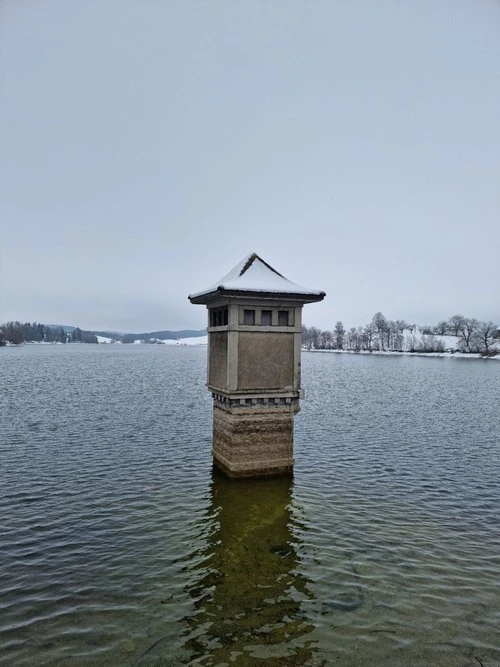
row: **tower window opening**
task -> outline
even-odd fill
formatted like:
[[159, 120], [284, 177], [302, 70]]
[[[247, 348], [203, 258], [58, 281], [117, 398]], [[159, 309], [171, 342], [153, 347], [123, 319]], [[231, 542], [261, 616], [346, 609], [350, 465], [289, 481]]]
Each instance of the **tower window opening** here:
[[214, 327], [223, 326], [228, 326], [228, 308], [224, 308], [222, 309], [215, 309], [211, 310], [210, 317], [210, 326]]
[[279, 311], [278, 312], [278, 326], [289, 326], [289, 311], [283, 310]]
[[261, 325], [264, 326], [271, 326], [272, 322], [272, 311], [270, 310], [262, 310], [261, 313]]
[[245, 309], [243, 313], [243, 321], [244, 325], [255, 325], [255, 310], [249, 310]]

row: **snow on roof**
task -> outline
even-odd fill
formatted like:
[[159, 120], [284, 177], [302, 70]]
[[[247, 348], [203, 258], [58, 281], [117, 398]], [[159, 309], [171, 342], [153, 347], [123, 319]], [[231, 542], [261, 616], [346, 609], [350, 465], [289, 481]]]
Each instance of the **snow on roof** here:
[[252, 253], [243, 258], [234, 268], [216, 283], [207, 289], [190, 295], [189, 299], [195, 299], [216, 292], [226, 291], [251, 292], [304, 295], [310, 297], [318, 297], [319, 301], [325, 296], [325, 292], [300, 286], [286, 278], [256, 254]]

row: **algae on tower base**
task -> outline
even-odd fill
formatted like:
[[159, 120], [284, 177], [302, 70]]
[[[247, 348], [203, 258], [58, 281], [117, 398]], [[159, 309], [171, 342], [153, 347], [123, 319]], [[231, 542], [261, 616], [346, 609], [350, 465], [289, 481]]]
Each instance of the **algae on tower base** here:
[[301, 317], [304, 304], [323, 300], [325, 292], [302, 287], [288, 280], [254, 253], [246, 257], [225, 276], [211, 287], [189, 296], [191, 303], [206, 305], [208, 312], [208, 377], [207, 386], [213, 397], [213, 442], [212, 451], [215, 464], [230, 477], [243, 477], [273, 475], [291, 473], [293, 469], [293, 417], [300, 410], [299, 400], [301, 396]]

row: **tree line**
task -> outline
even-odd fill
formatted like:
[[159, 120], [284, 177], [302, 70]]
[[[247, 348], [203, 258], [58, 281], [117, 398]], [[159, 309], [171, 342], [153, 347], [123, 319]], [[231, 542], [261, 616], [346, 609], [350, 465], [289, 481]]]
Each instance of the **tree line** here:
[[18, 344], [26, 342], [63, 343], [63, 344], [72, 343], [98, 343], [98, 339], [93, 333], [82, 330], [77, 327], [68, 332], [62, 327], [50, 326], [35, 322], [31, 323], [24, 323], [11, 321], [0, 325], [0, 346], [7, 343]]
[[381, 312], [377, 312], [366, 326], [346, 328], [339, 320], [332, 331], [323, 331], [315, 327], [302, 326], [302, 344], [306, 349], [364, 351], [430, 352], [446, 352], [446, 344], [436, 336], [450, 335], [458, 338], [457, 349], [461, 352], [489, 355], [495, 352], [492, 346], [499, 334], [498, 326], [490, 321], [481, 321], [461, 315], [455, 315], [432, 326], [428, 325], [420, 326], [401, 320], [389, 320]]

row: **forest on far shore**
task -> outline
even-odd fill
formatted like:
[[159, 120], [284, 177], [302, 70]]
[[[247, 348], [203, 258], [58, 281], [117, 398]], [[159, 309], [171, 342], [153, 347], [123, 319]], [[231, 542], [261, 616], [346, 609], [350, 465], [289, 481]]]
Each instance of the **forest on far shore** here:
[[22, 323], [18, 321], [11, 321], [0, 325], [0, 345], [30, 343], [87, 343], [96, 344], [105, 340], [109, 342], [132, 343], [137, 340], [146, 343], [156, 343], [165, 340], [175, 340], [190, 337], [206, 336], [206, 330], [181, 330], [177, 331], [167, 330], [137, 333], [123, 333], [103, 331], [90, 331], [71, 326], [50, 325], [33, 322]]
[[[422, 326], [408, 323], [403, 320], [388, 320], [381, 312], [377, 312], [369, 323], [364, 326], [345, 328], [342, 322], [338, 321], [332, 331], [322, 331], [315, 327], [302, 326], [302, 344], [306, 349], [329, 350], [372, 351], [420, 352], [426, 353], [452, 351], [468, 353], [479, 353], [487, 356], [499, 353], [496, 343], [500, 344], [500, 331], [497, 324], [490, 321], [485, 322], [459, 315], [454, 315], [447, 320], [443, 320], [434, 326], [426, 325]], [[455, 337], [454, 342], [442, 339], [446, 336]]]
[[99, 339], [91, 332], [81, 330], [77, 327], [69, 331], [62, 327], [57, 327], [36, 323], [8, 322], [0, 325], [0, 346], [7, 343], [16, 344], [20, 344], [25, 342], [50, 343], [90, 343], [97, 344]]

